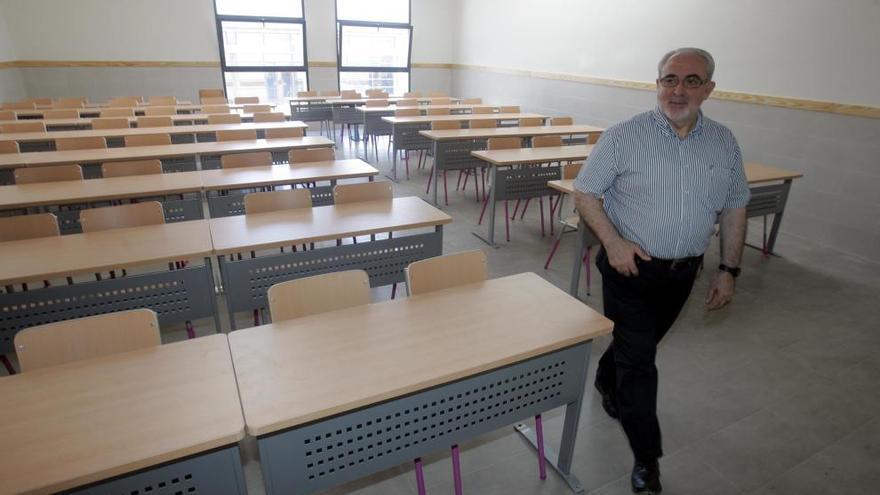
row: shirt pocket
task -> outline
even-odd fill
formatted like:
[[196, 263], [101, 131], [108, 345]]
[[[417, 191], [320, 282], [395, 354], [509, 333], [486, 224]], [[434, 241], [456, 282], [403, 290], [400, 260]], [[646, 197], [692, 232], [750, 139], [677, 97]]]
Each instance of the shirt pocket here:
[[731, 178], [731, 170], [723, 167], [714, 167], [709, 170], [707, 177], [708, 182], [705, 188], [705, 193], [703, 196], [703, 201], [706, 207], [715, 212], [720, 212], [726, 203], [730, 188]]

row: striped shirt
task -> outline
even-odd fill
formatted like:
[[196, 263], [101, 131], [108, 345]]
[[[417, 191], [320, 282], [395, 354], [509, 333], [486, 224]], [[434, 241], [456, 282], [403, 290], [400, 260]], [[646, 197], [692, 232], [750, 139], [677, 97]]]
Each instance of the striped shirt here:
[[658, 107], [615, 125], [604, 132], [577, 178], [575, 189], [604, 199], [605, 212], [622, 237], [639, 244], [652, 257], [671, 259], [701, 255], [706, 251], [721, 209], [745, 207], [750, 196], [738, 143], [729, 129], [699, 113], [696, 125], [686, 138], [680, 139]]

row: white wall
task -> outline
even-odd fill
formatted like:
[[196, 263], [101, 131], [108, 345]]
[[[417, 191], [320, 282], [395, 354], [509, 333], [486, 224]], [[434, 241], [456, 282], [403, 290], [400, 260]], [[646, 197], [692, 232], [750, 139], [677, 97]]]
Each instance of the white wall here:
[[656, 76], [656, 63], [665, 51], [680, 46], [698, 46], [708, 49], [716, 58], [718, 68], [716, 75], [719, 89], [771, 95], [880, 106], [878, 50], [880, 43], [880, 3], [876, 0], [742, 0], [735, 2], [720, 0], [667, 0], [663, 2], [624, 0], [605, 2], [594, 0], [460, 0], [460, 19], [454, 58], [457, 63], [574, 74], [652, 82]]
[[[20, 73], [17, 68], [0, 68], [0, 101], [10, 101], [20, 99], [25, 97], [26, 93]], [[0, 4], [0, 62], [6, 62], [13, 61], [17, 59], [10, 35], [9, 34], [4, 9], [2, 4]]]

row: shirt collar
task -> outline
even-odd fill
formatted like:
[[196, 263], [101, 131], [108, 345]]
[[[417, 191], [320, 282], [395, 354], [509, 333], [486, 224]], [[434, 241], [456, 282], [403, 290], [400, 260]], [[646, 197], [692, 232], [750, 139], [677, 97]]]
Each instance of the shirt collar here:
[[[658, 125], [663, 133], [669, 136], [679, 138], [677, 132], [673, 129], [665, 116], [659, 106], [656, 106], [652, 113], [655, 124]], [[703, 129], [703, 117], [702, 110], [698, 110], [697, 119], [696, 124], [687, 137], [696, 136], [702, 133]]]

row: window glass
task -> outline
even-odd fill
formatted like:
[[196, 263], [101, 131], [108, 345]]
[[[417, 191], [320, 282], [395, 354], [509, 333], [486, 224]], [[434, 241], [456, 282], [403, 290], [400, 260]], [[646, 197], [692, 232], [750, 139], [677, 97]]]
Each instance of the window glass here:
[[302, 18], [303, 16], [301, 0], [216, 0], [216, 15], [274, 17], [285, 17]]
[[364, 96], [366, 89], [381, 89], [390, 95], [401, 95], [408, 91], [409, 85], [409, 72], [359, 72], [345, 71], [340, 73], [340, 90], [357, 90]]
[[341, 25], [341, 46], [342, 65], [350, 67], [392, 67], [403, 68], [407, 67], [409, 58], [410, 30], [398, 28], [376, 27]]
[[236, 97], [255, 96], [259, 98], [260, 103], [276, 104], [276, 111], [289, 111], [288, 99], [296, 96], [298, 91], [307, 91], [306, 72], [225, 72], [227, 97], [231, 103]]
[[337, 0], [337, 20], [344, 20], [369, 21], [382, 22], [403, 23], [410, 24], [409, 0]]
[[303, 25], [298, 23], [277, 23], [221, 21], [226, 66], [304, 66], [304, 46]]

